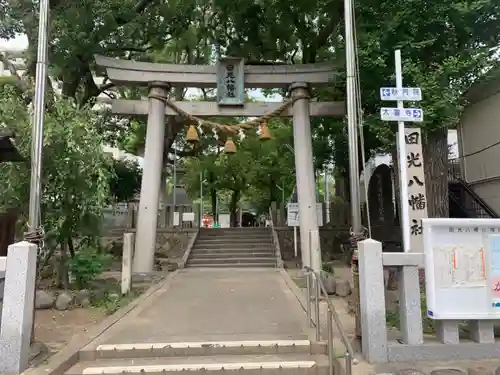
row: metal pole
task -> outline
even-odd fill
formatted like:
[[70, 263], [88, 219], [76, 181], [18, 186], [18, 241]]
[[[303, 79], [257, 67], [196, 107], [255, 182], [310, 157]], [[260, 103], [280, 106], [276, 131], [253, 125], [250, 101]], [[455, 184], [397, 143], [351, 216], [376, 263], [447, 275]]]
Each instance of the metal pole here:
[[297, 234], [297, 226], [294, 226], [294, 254], [296, 259], [298, 256], [298, 251]]
[[356, 82], [355, 71], [356, 63], [355, 65], [354, 46], [353, 23], [352, 0], [345, 0], [345, 29], [346, 51], [347, 96], [347, 112], [348, 128], [350, 191], [352, 222], [352, 229], [354, 233], [362, 233], [362, 228], [360, 202], [360, 194], [358, 166], [357, 115], [356, 105], [355, 86]]
[[325, 213], [325, 223], [329, 223], [330, 221], [330, 212], [329, 193], [329, 185], [328, 180], [329, 176], [328, 171], [325, 167], [324, 178], [324, 186], [325, 184], [324, 191]]
[[[408, 173], [406, 159], [405, 123], [400, 121], [398, 124], [397, 142], [398, 146], [398, 159], [400, 179], [400, 188], [401, 224], [403, 239], [403, 247], [405, 252], [410, 251], [410, 234], [409, 211], [408, 192], [407, 177]], [[395, 57], [396, 88], [401, 89], [403, 85], [402, 78], [401, 50], [395, 50]], [[403, 101], [398, 101], [397, 105], [399, 109], [404, 107]]]
[[348, 351], [346, 351], [344, 356], [345, 362], [345, 374], [348, 375], [352, 375], [352, 363], [353, 359]]
[[320, 310], [319, 312], [320, 306], [320, 284], [319, 286], [320, 281], [317, 277], [321, 274], [319, 272], [318, 274], [314, 276], [315, 280], [315, 311], [316, 331], [316, 341], [320, 342]]
[[173, 183], [172, 204], [173, 205], [172, 212], [172, 227], [175, 227], [176, 207], [176, 187], [177, 183], [176, 172], [177, 152], [176, 147], [174, 147], [174, 152], [173, 173]]
[[[45, 89], [47, 73], [47, 52], [48, 28], [49, 0], [40, 0], [39, 11], [38, 45], [35, 84], [35, 88], [32, 121], [31, 154], [31, 174], [29, 204], [29, 212], [28, 231], [36, 231], [40, 225], [41, 217], [40, 207], [41, 201], [41, 179], [42, 167], [43, 145], [44, 121], [45, 99]], [[31, 344], [35, 341], [35, 335], [34, 331], [35, 325], [35, 314], [33, 314], [30, 337]], [[35, 309], [35, 301], [33, 298], [33, 312]], [[32, 293], [35, 294], [35, 289]]]
[[200, 219], [199, 223], [200, 229], [203, 225], [203, 172], [200, 172]]
[[359, 292], [358, 249], [358, 242], [364, 239], [364, 236], [361, 217], [359, 168], [358, 163], [358, 132], [356, 84], [356, 64], [354, 30], [354, 7], [353, 0], [344, 0], [345, 20], [346, 58], [347, 92], [348, 135], [349, 151], [349, 165], [351, 202], [352, 222], [352, 231], [350, 240], [352, 251], [352, 260], [351, 267], [353, 278], [353, 294], [355, 318], [355, 333], [357, 337], [361, 337], [361, 328]]
[[47, 48], [49, 0], [41, 0], [39, 12], [38, 46], [35, 83], [34, 106], [32, 121], [31, 167], [30, 197], [29, 206], [29, 227], [32, 232], [39, 227], [40, 213], [41, 177], [43, 145], [44, 111], [45, 107], [45, 91], [47, 71]]
[[307, 303], [306, 310], [308, 325], [310, 327], [312, 327], [311, 310], [311, 272], [307, 270], [306, 278], [307, 298]]
[[329, 306], [328, 309], [327, 319], [328, 339], [328, 345], [329, 367], [329, 375], [334, 375], [334, 356], [335, 356], [333, 340], [333, 315], [331, 310]]

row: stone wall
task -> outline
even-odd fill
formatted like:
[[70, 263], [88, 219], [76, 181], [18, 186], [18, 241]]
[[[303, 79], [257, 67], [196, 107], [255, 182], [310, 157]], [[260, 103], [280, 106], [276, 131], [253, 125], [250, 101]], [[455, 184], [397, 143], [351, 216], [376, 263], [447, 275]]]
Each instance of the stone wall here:
[[[343, 259], [343, 254], [341, 245], [348, 242], [348, 227], [341, 227], [325, 226], [320, 229], [320, 237], [323, 261], [339, 260]], [[284, 261], [288, 261], [295, 260], [294, 251], [294, 232], [293, 227], [277, 227], [276, 230], [278, 235], [282, 257]], [[297, 236], [298, 258], [299, 260], [301, 255], [300, 246], [300, 229], [297, 227]]]
[[[196, 234], [197, 229], [175, 229], [157, 228], [156, 245], [156, 258], [164, 263], [178, 263], [181, 261], [190, 239]], [[103, 246], [109, 247], [111, 252], [116, 256], [121, 257], [123, 242], [123, 234], [126, 232], [135, 232], [135, 229], [122, 229], [112, 231], [105, 237], [101, 239]]]

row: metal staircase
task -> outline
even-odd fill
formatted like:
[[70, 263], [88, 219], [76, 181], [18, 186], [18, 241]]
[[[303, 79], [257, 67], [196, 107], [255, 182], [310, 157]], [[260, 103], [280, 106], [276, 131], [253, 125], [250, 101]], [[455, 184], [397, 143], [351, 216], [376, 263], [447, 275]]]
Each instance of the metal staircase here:
[[466, 181], [462, 179], [461, 175], [460, 164], [456, 161], [450, 161], [448, 171], [449, 201], [450, 218], [496, 218], [500, 217], [496, 213], [470, 186]]

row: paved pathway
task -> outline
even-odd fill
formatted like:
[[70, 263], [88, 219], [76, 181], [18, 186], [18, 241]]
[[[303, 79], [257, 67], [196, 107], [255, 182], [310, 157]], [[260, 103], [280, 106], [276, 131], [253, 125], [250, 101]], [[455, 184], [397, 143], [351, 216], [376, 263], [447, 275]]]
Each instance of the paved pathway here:
[[219, 341], [307, 339], [306, 317], [295, 296], [287, 285], [279, 270], [273, 269], [201, 269], [189, 268], [181, 271], [169, 282], [144, 303], [149, 305], [140, 306], [118, 322], [97, 339], [95, 344], [193, 342]]

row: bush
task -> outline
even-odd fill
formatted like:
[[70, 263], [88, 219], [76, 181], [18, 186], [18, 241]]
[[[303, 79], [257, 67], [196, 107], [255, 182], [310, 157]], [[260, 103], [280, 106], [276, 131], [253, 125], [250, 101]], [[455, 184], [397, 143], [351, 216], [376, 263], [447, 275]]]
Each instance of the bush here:
[[82, 289], [87, 288], [91, 282], [101, 275], [113, 257], [108, 254], [103, 253], [94, 247], [82, 247], [69, 262], [69, 270], [75, 281], [77, 288]]

